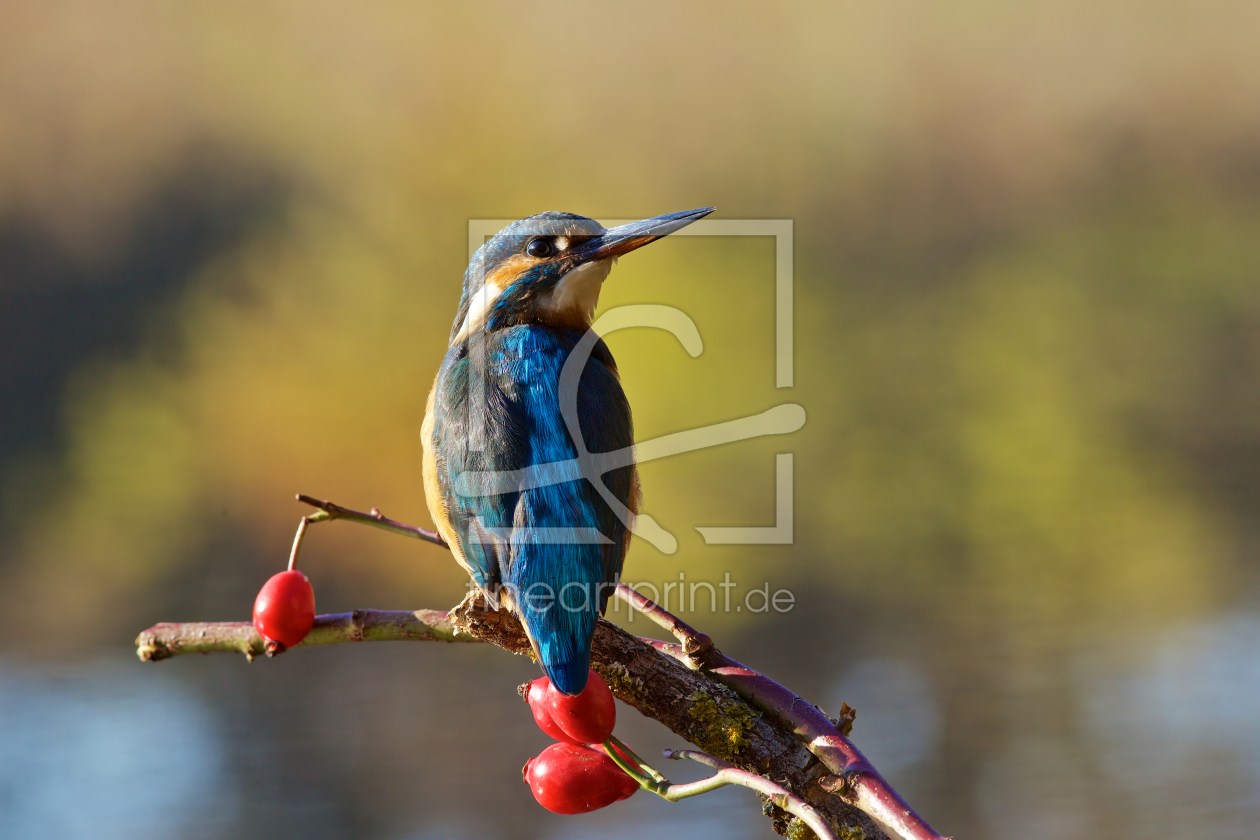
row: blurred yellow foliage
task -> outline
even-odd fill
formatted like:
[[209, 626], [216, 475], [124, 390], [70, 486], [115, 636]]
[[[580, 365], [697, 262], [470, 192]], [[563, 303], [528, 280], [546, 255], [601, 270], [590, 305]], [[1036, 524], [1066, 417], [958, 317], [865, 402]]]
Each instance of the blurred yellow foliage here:
[[[209, 150], [276, 176], [283, 209], [182, 282], [179, 302], [152, 313], [155, 337], [131, 355], [86, 363], [67, 392], [65, 446], [51, 457], [57, 489], [9, 525], [2, 597], [9, 608], [37, 611], [61, 600], [84, 621], [141, 603], [228, 529], [260, 556], [259, 580], [282, 562], [303, 492], [425, 524], [418, 427], [460, 292], [469, 218], [515, 218], [550, 208], [625, 219], [717, 203], [720, 216], [796, 219], [796, 388], [774, 389], [773, 243], [770, 239], [669, 238], [622, 261], [605, 289], [603, 307], [648, 301], [680, 307], [698, 323], [706, 351], [692, 360], [664, 333], [634, 330], [611, 337], [642, 439], [800, 402], [810, 418], [798, 435], [725, 446], [643, 466], [647, 511], [681, 540], [674, 557], [636, 543], [625, 573], [632, 580], [721, 578], [795, 586], [815, 580], [865, 596], [1066, 619], [1114, 610], [1160, 616], [1210, 603], [1228, 583], [1236, 536], [1176, 442], [1144, 431], [1192, 423], [1202, 353], [1224, 312], [1257, 317], [1255, 209], [1230, 198], [1230, 171], [1260, 134], [1260, 54], [1251, 42], [1260, 20], [1256, 4], [1118, 3], [812, 4], [787, 7], [648, 4], [634, 14], [566, 4], [88, 3], [8, 4], [0, 9], [0, 217], [32, 218], [88, 264], [126, 247], [128, 223], [150, 195]], [[464, 576], [439, 551], [333, 524], [313, 533], [310, 565], [335, 585], [321, 608], [439, 606], [458, 597]], [[707, 548], [695, 525], [772, 525], [774, 453], [796, 453], [795, 546]], [[30, 466], [7, 477], [11, 498], [42, 468]]]

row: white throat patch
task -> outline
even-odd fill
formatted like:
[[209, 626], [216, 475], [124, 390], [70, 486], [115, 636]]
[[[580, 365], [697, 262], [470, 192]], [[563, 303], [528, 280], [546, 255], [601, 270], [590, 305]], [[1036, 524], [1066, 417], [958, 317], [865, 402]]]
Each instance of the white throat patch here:
[[583, 322], [589, 326], [598, 303], [599, 294], [603, 283], [610, 272], [617, 258], [607, 258], [585, 263], [566, 273], [552, 289], [539, 300], [540, 315], [562, 322]]

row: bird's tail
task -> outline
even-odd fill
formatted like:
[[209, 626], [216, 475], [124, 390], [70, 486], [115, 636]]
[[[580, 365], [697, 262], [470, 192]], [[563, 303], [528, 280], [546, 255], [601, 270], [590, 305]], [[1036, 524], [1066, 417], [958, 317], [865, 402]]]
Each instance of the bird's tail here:
[[592, 639], [598, 615], [598, 607], [591, 596], [583, 598], [577, 590], [587, 588], [572, 580], [566, 587], [564, 593], [551, 598], [531, 595], [528, 590], [517, 594], [515, 598], [517, 610], [545, 673], [556, 688], [566, 695], [577, 695], [585, 688], [590, 668]]
[[524, 603], [522, 613], [523, 622], [544, 671], [554, 686], [565, 695], [577, 695], [585, 688], [590, 667], [591, 645], [595, 622], [594, 611], [567, 614], [553, 606], [549, 609], [536, 609]]
[[543, 669], [552, 683], [561, 693], [568, 695], [576, 695], [581, 693], [586, 686], [590, 668], [590, 653], [588, 645], [588, 649], [570, 658], [554, 661], [549, 661], [543, 657]]

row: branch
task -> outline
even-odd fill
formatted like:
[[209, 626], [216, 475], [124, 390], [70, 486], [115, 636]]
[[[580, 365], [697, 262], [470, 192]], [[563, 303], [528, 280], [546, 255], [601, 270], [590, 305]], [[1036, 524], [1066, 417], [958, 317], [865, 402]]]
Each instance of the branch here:
[[[600, 618], [592, 643], [592, 664], [620, 699], [733, 768], [780, 782], [781, 787], [815, 808], [844, 837], [898, 837], [907, 840], [946, 840], [920, 818], [828, 718], [817, 708], [774, 681], [722, 654], [708, 637], [624, 585], [617, 586], [616, 595], [676, 636], [678, 644], [636, 637]], [[492, 611], [476, 593], [472, 593], [448, 613], [430, 610], [408, 612], [362, 611], [318, 618], [309, 636], [296, 647], [373, 640], [481, 641], [533, 659], [533, 651], [517, 618], [508, 611]], [[136, 642], [141, 659], [156, 660], [183, 653], [237, 651], [249, 657], [283, 652], [283, 648], [268, 652], [249, 623], [160, 624], [142, 633]], [[374, 508], [370, 515], [301, 495], [298, 499], [320, 509], [303, 521], [316, 522], [342, 518], [445, 546], [439, 534], [387, 518]], [[764, 805], [777, 833], [798, 836], [802, 818], [771, 799]]]
[[[445, 612], [432, 610], [403, 611], [357, 610], [353, 612], [318, 616], [310, 632], [295, 648], [367, 641], [421, 641], [474, 642], [479, 640], [458, 634]], [[282, 644], [268, 650], [251, 622], [222, 622], [218, 623], [160, 623], [146, 630], [136, 639], [137, 654], [142, 661], [156, 661], [183, 654], [222, 652], [241, 652], [250, 660], [259, 655], [275, 656], [284, 651]]]
[[652, 641], [653, 647], [693, 669], [701, 669], [734, 691], [751, 704], [774, 717], [783, 727], [798, 737], [815, 756], [835, 774], [820, 781], [824, 789], [836, 794], [876, 819], [890, 832], [907, 840], [938, 840], [941, 836], [917, 814], [883, 778], [857, 748], [818, 707], [804, 700], [780, 684], [721, 653], [706, 634], [701, 633], [623, 583], [614, 591], [617, 596], [673, 634], [680, 644]]

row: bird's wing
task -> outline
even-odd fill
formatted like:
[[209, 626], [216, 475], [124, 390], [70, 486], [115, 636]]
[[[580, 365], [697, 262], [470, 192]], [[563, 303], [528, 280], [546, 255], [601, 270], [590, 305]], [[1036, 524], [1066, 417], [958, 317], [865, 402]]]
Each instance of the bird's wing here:
[[[534, 584], [611, 584], [619, 577], [628, 542], [628, 527], [588, 481], [579, 480], [494, 495], [456, 493], [456, 480], [465, 473], [465, 488], [484, 491], [491, 485], [486, 473], [522, 470], [530, 466], [567, 461], [578, 455], [560, 412], [559, 378], [563, 363], [581, 335], [534, 326], [521, 326], [493, 333], [485, 340], [484, 365], [475, 365], [463, 344], [452, 347], [439, 374], [434, 398], [436, 470], [450, 524], [475, 581], [492, 596], [503, 583], [522, 591]], [[584, 369], [578, 392], [577, 412], [587, 450], [593, 453], [621, 450], [634, 444], [630, 412], [611, 355], [598, 341]], [[602, 481], [619, 504], [635, 507], [634, 467], [630, 466], [607, 472]], [[475, 394], [479, 386], [472, 377], [480, 377], [484, 401], [483, 434], [473, 435], [468, 398], [470, 380]], [[595, 609], [602, 613], [609, 589], [592, 592]], [[576, 530], [599, 541], [572, 543]]]

